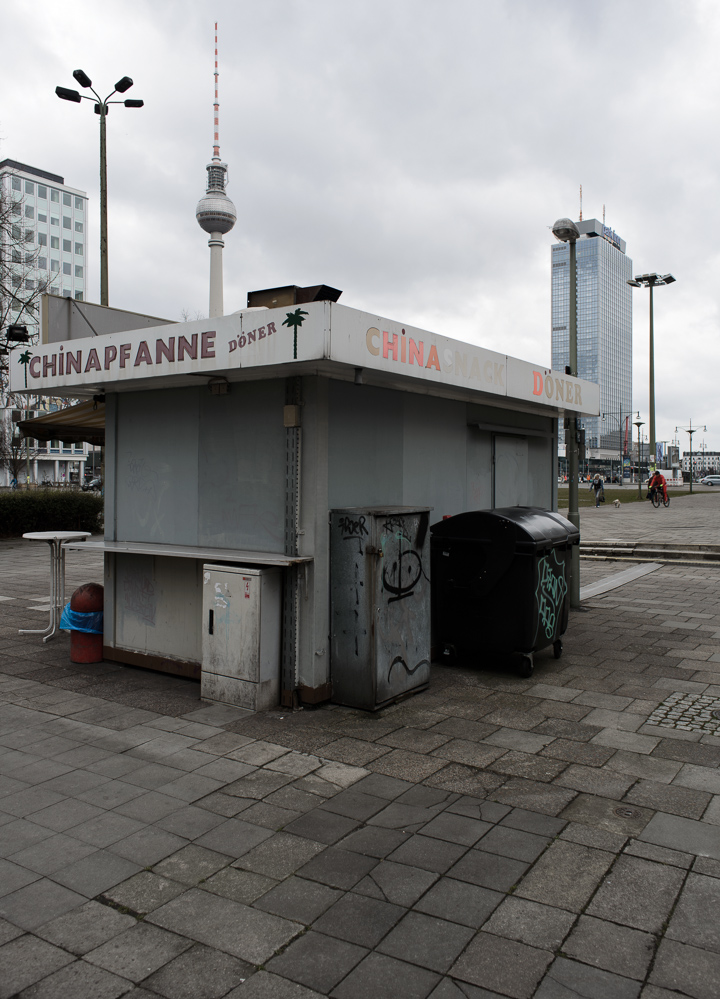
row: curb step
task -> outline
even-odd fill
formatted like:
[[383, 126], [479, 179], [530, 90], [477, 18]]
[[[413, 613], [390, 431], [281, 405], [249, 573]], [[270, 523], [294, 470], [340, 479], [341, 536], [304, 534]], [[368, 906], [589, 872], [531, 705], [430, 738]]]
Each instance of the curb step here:
[[663, 561], [668, 562], [677, 561], [701, 563], [706, 562], [720, 562], [720, 545], [706, 544], [686, 544], [680, 545], [656, 543], [627, 542], [617, 541], [580, 543], [580, 556], [587, 558], [601, 558], [617, 560], [624, 559]]

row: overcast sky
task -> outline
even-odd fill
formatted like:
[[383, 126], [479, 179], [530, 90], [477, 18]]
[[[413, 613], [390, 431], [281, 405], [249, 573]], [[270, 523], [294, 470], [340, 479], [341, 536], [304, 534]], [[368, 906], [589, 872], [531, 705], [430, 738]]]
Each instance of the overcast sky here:
[[[710, 0], [417, 0], [218, 0], [212, 5], [191, 0], [107, 0], [101, 5], [80, 0], [8, 5], [3, 14], [4, 53], [0, 69], [0, 154], [59, 174], [91, 197], [89, 300], [99, 301], [98, 122], [91, 105], [60, 102], [54, 86], [75, 87], [71, 71], [83, 68], [104, 97], [123, 74], [136, 81], [128, 96], [146, 100], [143, 110], [114, 107], [108, 119], [110, 304], [177, 320], [182, 310], [207, 315], [209, 249], [194, 216], [212, 153], [213, 21], [219, 20], [221, 156], [230, 164], [228, 193], [238, 209], [238, 223], [225, 240], [225, 312], [243, 307], [248, 290], [278, 285], [327, 283], [343, 290], [342, 303], [547, 365], [550, 361], [550, 226], [560, 216], [578, 217], [578, 186], [583, 183], [583, 217], [603, 217], [625, 239], [635, 272], [673, 272], [678, 282], [655, 293], [657, 439], [672, 439], [676, 425], [708, 424], [693, 440], [720, 451], [720, 341], [718, 335], [718, 100], [720, 5]], [[648, 420], [648, 291], [634, 291], [634, 407]]]

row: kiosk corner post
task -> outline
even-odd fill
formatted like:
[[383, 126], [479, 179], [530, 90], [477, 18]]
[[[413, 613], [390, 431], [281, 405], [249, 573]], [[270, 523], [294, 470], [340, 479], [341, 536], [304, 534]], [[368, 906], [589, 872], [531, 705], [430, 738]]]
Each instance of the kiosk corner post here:
[[[281, 689], [281, 704], [285, 707], [296, 707], [298, 703], [298, 620], [299, 582], [297, 565], [285, 569], [283, 585]], [[285, 427], [286, 442], [284, 547], [286, 556], [298, 555], [298, 537], [299, 525], [301, 426], [295, 425]], [[300, 377], [289, 377], [286, 381], [285, 406], [295, 406], [300, 413], [302, 382]]]

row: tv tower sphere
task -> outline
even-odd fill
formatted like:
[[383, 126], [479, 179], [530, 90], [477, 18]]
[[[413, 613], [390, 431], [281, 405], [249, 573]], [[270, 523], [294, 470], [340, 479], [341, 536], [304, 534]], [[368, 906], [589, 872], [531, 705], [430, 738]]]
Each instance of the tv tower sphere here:
[[[224, 191], [224, 176], [226, 169], [226, 164], [213, 163], [208, 165], [208, 189], [204, 197], [198, 202], [196, 210], [196, 218], [201, 228], [206, 232], [210, 234], [214, 233], [225, 234], [232, 230], [237, 218], [237, 212], [233, 203]], [[213, 176], [216, 172], [220, 174], [220, 184], [213, 185]]]

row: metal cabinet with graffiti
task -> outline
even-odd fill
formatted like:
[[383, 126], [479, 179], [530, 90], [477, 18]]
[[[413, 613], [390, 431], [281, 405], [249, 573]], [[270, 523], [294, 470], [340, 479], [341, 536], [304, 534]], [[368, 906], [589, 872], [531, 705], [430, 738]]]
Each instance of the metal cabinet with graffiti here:
[[330, 516], [331, 611], [331, 657], [332, 699], [337, 703], [374, 710], [408, 693], [427, 687], [430, 670], [430, 597], [429, 508], [389, 507], [335, 510]]

